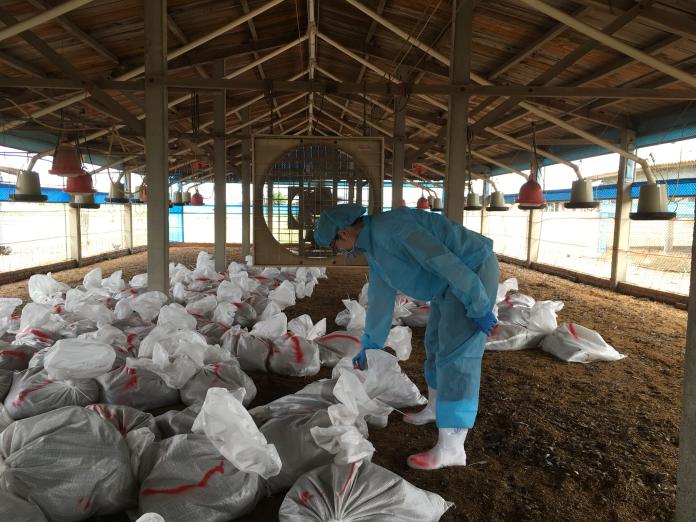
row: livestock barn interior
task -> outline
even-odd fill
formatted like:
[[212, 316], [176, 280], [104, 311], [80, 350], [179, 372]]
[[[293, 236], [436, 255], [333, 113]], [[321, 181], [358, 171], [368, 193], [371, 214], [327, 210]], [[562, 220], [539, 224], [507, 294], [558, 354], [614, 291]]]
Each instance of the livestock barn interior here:
[[[0, 520], [34, 521], [421, 520], [696, 520], [696, 333], [691, 296], [696, 174], [696, 7], [690, 0], [118, 0], [7, 0], [0, 3], [0, 432]], [[360, 204], [373, 216], [406, 206], [444, 217], [492, 240], [501, 268], [494, 313], [499, 323], [485, 340], [477, 422], [465, 438], [467, 465], [424, 471], [407, 466], [407, 457], [433, 447], [439, 429], [403, 421], [427, 403], [425, 340], [434, 302], [398, 293], [385, 350], [367, 350], [367, 368], [354, 369], [370, 308], [367, 258], [338, 255], [314, 236], [321, 213], [339, 204]]]

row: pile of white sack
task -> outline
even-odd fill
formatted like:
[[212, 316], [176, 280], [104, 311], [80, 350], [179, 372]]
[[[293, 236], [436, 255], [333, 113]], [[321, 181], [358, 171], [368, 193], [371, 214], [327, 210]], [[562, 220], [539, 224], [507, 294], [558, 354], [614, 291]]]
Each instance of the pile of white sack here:
[[[604, 341], [599, 333], [575, 323], [564, 323], [558, 325], [557, 314], [564, 306], [562, 301], [537, 301], [532, 297], [518, 292], [518, 282], [514, 277], [499, 284], [494, 312], [499, 321], [492, 334], [486, 341], [486, 351], [510, 351], [539, 348], [567, 362], [617, 361], [625, 357]], [[423, 327], [427, 325], [430, 308], [428, 302], [419, 301], [398, 293], [395, 301], [392, 322], [393, 327], [386, 345], [395, 344], [405, 346], [411, 345], [401, 341], [411, 332], [404, 327]], [[363, 287], [358, 300], [343, 299], [345, 309], [339, 312], [335, 320], [337, 325], [345, 327], [349, 335], [359, 339], [365, 327], [367, 304], [368, 282]], [[411, 352], [403, 354], [396, 351], [400, 359], [407, 359]]]
[[564, 361], [586, 363], [597, 361], [616, 361], [625, 357], [604, 341], [598, 332], [574, 323], [557, 324], [557, 314], [563, 307], [562, 301], [536, 301], [532, 297], [518, 292], [518, 283], [515, 277], [500, 283], [497, 294], [497, 303], [494, 311], [499, 321], [492, 334], [486, 341], [486, 349], [493, 351], [508, 351], [534, 348], [538, 347]]
[[[373, 450], [366, 427], [385, 427], [391, 409], [426, 403], [414, 384], [400, 370], [397, 358], [385, 352], [368, 353], [369, 371], [352, 370], [351, 359], [359, 351], [361, 331], [347, 330], [327, 333], [325, 318], [315, 323], [306, 315], [288, 320], [283, 310], [310, 295], [326, 271], [316, 268], [261, 268], [232, 262], [225, 273], [216, 272], [210, 255], [201, 251], [194, 269], [171, 264], [169, 295], [147, 289], [147, 274], [138, 274], [126, 284], [120, 270], [103, 279], [100, 268], [88, 272], [80, 286], [73, 289], [45, 274], [29, 278], [30, 301], [19, 315], [13, 315], [22, 300], [0, 298], [0, 520], [83, 520], [96, 516], [127, 512], [131, 519], [214, 522], [232, 520], [252, 511], [268, 494], [290, 489], [280, 520], [324, 520], [303, 512], [317, 502], [330, 518], [348, 517], [355, 513], [437, 521], [450, 505], [437, 495], [420, 490], [390, 472], [369, 462]], [[248, 371], [259, 370], [304, 377], [316, 374], [322, 365], [335, 367], [332, 378], [311, 383], [301, 391], [255, 409], [253, 417], [246, 409], [258, 392]], [[363, 500], [359, 489], [332, 488], [328, 482], [320, 491], [306, 493], [313, 474], [349, 478], [357, 485], [366, 481], [392, 484], [392, 489]], [[405, 358], [411, 351], [411, 329], [400, 327], [389, 339], [394, 350]]]

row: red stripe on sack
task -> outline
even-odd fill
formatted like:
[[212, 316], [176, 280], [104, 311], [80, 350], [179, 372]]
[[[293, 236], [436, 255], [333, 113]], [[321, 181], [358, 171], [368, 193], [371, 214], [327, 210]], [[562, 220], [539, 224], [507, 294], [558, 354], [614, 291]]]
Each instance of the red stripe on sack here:
[[508, 295], [506, 295], [504, 302], [509, 305], [511, 305], [510, 300], [510, 296]]
[[214, 378], [212, 382], [210, 384], [215, 383], [219, 380], [221, 380], [221, 377], [219, 372], [220, 370], [220, 364], [216, 362], [217, 363], [215, 363], [211, 365]]
[[574, 327], [573, 323], [569, 323], [568, 325], [568, 329], [571, 334], [574, 338], [579, 339], [579, 337], [576, 332]]
[[211, 280], [209, 278], [201, 277], [199, 278], [194, 278], [193, 281], [206, 282], [210, 282]]
[[489, 337], [492, 337], [496, 335], [499, 325], [500, 324], [496, 324], [491, 331], [491, 333]]
[[342, 339], [346, 339], [354, 341], [356, 343], [360, 343], [359, 339], [353, 336], [345, 334], [329, 334], [318, 339], [319, 342], [335, 339], [341, 338]]
[[88, 511], [89, 510], [91, 506], [91, 502], [83, 497], [78, 498], [78, 504], [84, 511]]
[[33, 387], [23, 391], [19, 393], [18, 397], [12, 403], [15, 407], [20, 405], [23, 400], [27, 397], [27, 395], [33, 392], [44, 388], [49, 385], [55, 381], [49, 379]]
[[267, 282], [268, 278], [263, 276], [258, 275], [260, 276], [254, 276], [255, 279], [260, 280], [266, 280]]
[[127, 341], [128, 351], [130, 351], [134, 346], [135, 339], [137, 338], [137, 334], [133, 333], [131, 333], [127, 335]]
[[131, 376], [125, 386], [125, 389], [130, 389], [134, 388], [138, 386], [138, 377], [135, 368], [126, 368], [126, 374]]
[[309, 502], [313, 497], [313, 496], [310, 492], [305, 490], [306, 491], [302, 491], [302, 492], [298, 498], [298, 502], [306, 506]]
[[356, 462], [355, 462], [351, 464], [351, 468], [348, 476], [339, 493], [340, 496], [343, 496], [349, 484], [352, 479], [354, 472], [355, 472]]
[[295, 354], [295, 362], [300, 363], [304, 363], [304, 355], [301, 348], [301, 344], [299, 340], [295, 335], [288, 333], [287, 337], [292, 341]]
[[176, 487], [175, 488], [165, 489], [147, 488], [142, 491], [142, 495], [147, 496], [158, 494], [180, 494], [196, 488], [202, 488], [206, 487], [209, 481], [215, 473], [224, 474], [224, 459], [221, 459], [219, 465], [207, 471], [202, 479], [196, 484], [189, 484]]
[[51, 338], [48, 334], [41, 330], [36, 328], [30, 328], [25, 332], [31, 334], [40, 339], [45, 340], [51, 340]]
[[59, 314], [63, 312], [63, 308], [60, 304], [56, 304], [54, 307], [54, 311]]
[[5, 356], [16, 357], [24, 359], [25, 359], [29, 358], [27, 353], [16, 350], [4, 350], [0, 351], [0, 356]]
[[133, 288], [131, 288], [127, 291], [132, 295], [138, 295], [139, 291]]

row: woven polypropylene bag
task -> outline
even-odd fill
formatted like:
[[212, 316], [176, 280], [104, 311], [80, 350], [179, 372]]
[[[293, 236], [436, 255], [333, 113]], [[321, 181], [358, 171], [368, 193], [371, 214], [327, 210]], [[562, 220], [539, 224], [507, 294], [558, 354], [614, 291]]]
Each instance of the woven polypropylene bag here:
[[346, 465], [330, 464], [313, 470], [301, 476], [286, 495], [279, 512], [280, 522], [345, 521], [396, 522], [437, 522], [452, 504], [436, 494], [417, 488], [398, 475], [373, 463], [361, 461]]
[[115, 427], [103, 420], [97, 413], [81, 407], [66, 407], [27, 419], [14, 422], [0, 434], [0, 451], [6, 468], [0, 475], [0, 488], [38, 505], [51, 520], [61, 522], [84, 520], [98, 514], [110, 514], [123, 511], [134, 506], [136, 491], [136, 486], [130, 467], [128, 446]]
[[251, 511], [266, 494], [265, 482], [259, 475], [240, 471], [222, 456], [205, 435], [189, 434], [171, 437], [158, 443], [157, 453], [146, 478], [141, 485], [139, 507], [141, 513], [158, 513], [168, 522], [225, 522], [239, 517]]
[[180, 390], [181, 401], [188, 406], [197, 403], [202, 403], [205, 399], [208, 389], [212, 387], [221, 387], [230, 390], [234, 390], [240, 388], [244, 388], [246, 392], [242, 403], [247, 406], [252, 402], [256, 395], [257, 391], [256, 387], [253, 381], [240, 367], [238, 361], [233, 360], [214, 363], [207, 365], [199, 370]]

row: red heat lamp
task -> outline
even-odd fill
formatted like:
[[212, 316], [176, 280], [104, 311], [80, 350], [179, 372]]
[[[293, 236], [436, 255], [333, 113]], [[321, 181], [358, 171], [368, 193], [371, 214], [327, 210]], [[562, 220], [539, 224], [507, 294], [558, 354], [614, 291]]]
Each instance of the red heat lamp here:
[[416, 208], [419, 209], [430, 209], [430, 205], [428, 200], [426, 197], [422, 196], [417, 200], [417, 203]]
[[81, 177], [84, 173], [80, 156], [76, 146], [67, 141], [59, 143], [54, 152], [52, 166], [49, 170], [49, 174], [71, 178], [72, 177]]
[[193, 206], [202, 206], [204, 205], [203, 196], [202, 196], [197, 189], [195, 193], [191, 195], [191, 203], [189, 203]]
[[542, 188], [536, 180], [536, 175], [531, 173], [528, 181], [523, 184], [520, 188], [517, 201], [516, 202], [520, 208], [525, 210], [542, 209], [546, 207], [546, 202], [544, 197]]

